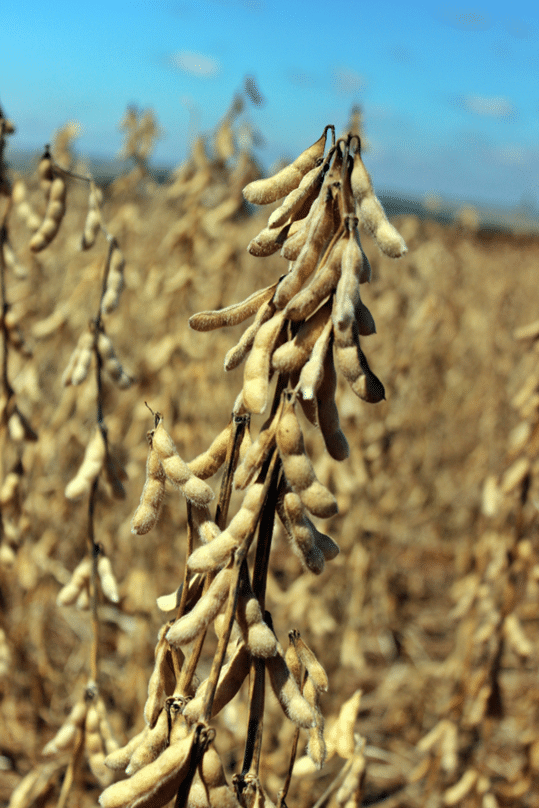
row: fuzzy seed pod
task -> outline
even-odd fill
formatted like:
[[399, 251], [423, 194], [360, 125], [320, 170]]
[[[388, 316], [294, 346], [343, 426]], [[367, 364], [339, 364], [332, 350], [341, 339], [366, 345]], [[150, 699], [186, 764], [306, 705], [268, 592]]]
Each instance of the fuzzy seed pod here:
[[144, 716], [147, 723], [150, 727], [154, 726], [156, 722], [163, 705], [163, 699], [165, 694], [172, 695], [175, 685], [175, 677], [169, 661], [169, 645], [165, 635], [169, 625], [165, 624], [160, 630], [159, 635], [158, 642], [155, 649], [155, 663], [154, 668], [148, 683], [148, 697], [144, 709]]
[[271, 356], [283, 326], [284, 312], [278, 312], [270, 320], [260, 327], [254, 339], [253, 346], [246, 363], [244, 372], [243, 395], [243, 403], [248, 412], [259, 414], [264, 412], [267, 402], [270, 374]]
[[241, 302], [216, 311], [206, 311], [198, 313], [190, 317], [189, 322], [189, 326], [197, 331], [203, 332], [212, 330], [223, 327], [233, 326], [241, 323], [258, 312], [261, 306], [273, 297], [277, 284], [277, 282], [261, 290], [257, 291]]
[[131, 528], [132, 533], [139, 535], [144, 535], [152, 529], [158, 520], [165, 491], [166, 476], [158, 455], [154, 448], [150, 446], [146, 468], [146, 478], [139, 505], [133, 517]]
[[56, 755], [60, 752], [71, 748], [77, 732], [83, 728], [85, 723], [88, 706], [83, 699], [75, 704], [65, 721], [56, 734], [46, 745], [43, 750], [42, 754], [46, 756]]
[[133, 752], [126, 770], [126, 774], [130, 776], [151, 763], [160, 755], [167, 745], [169, 728], [168, 723], [168, 716], [166, 711], [163, 707], [160, 711], [153, 726], [147, 732], [141, 742]]
[[62, 606], [72, 605], [76, 602], [79, 595], [83, 590], [88, 588], [91, 574], [92, 564], [92, 559], [87, 555], [78, 565], [75, 569], [70, 580], [60, 591], [57, 597], [57, 605]]
[[256, 205], [268, 204], [281, 198], [299, 186], [300, 182], [307, 172], [316, 166], [323, 156], [326, 142], [327, 128], [321, 138], [297, 157], [295, 161], [271, 177], [252, 182], [243, 189], [243, 194], [246, 200]]
[[295, 321], [300, 321], [309, 317], [334, 290], [338, 283], [341, 273], [341, 262], [345, 244], [344, 239], [340, 237], [333, 245], [323, 264], [319, 267], [317, 272], [310, 284], [295, 295], [284, 309], [286, 318]]
[[323, 555], [325, 560], [328, 561], [332, 560], [339, 554], [340, 550], [339, 546], [327, 535], [319, 531], [309, 518], [307, 516], [307, 521], [311, 530], [315, 544]]
[[301, 694], [294, 678], [287, 666], [281, 648], [278, 654], [265, 660], [272, 688], [285, 714], [297, 727], [310, 728], [316, 726], [316, 719], [311, 707]]
[[282, 409], [282, 404], [280, 404], [274, 416], [266, 421], [262, 427], [257, 438], [251, 445], [247, 451], [241, 464], [238, 468], [235, 475], [234, 481], [236, 489], [244, 490], [249, 484], [258, 474], [269, 455], [275, 444], [275, 436], [278, 423]]
[[302, 563], [314, 574], [319, 574], [324, 570], [325, 562], [323, 554], [316, 544], [312, 529], [312, 523], [307, 518], [305, 508], [298, 494], [288, 491], [277, 504], [279, 516], [288, 534], [292, 548]]
[[75, 477], [67, 485], [65, 491], [65, 496], [69, 499], [76, 499], [88, 491], [99, 474], [104, 464], [106, 453], [106, 447], [104, 438], [100, 428], [96, 427], [94, 434], [87, 446], [83, 461]]
[[102, 808], [161, 808], [177, 794], [179, 788], [188, 771], [193, 740], [195, 736], [191, 735], [164, 750], [158, 758], [137, 772], [130, 778], [111, 785], [99, 796], [99, 802]]
[[96, 705], [92, 703], [89, 706], [85, 722], [85, 733], [84, 738], [88, 761], [91, 771], [103, 788], [112, 782], [114, 776], [112, 771], [105, 766], [106, 751], [103, 738], [100, 731], [100, 717]]
[[246, 649], [256, 658], [267, 658], [273, 656], [277, 653], [277, 640], [274, 633], [264, 621], [260, 605], [247, 581], [243, 580], [238, 599], [236, 617], [244, 638]]
[[302, 679], [302, 667], [294, 645], [293, 639], [294, 631], [290, 631], [289, 634], [289, 644], [285, 653], [285, 661], [291, 674], [294, 678], [298, 686], [300, 686]]
[[323, 375], [316, 393], [318, 421], [328, 453], [336, 460], [341, 461], [347, 458], [350, 452], [347, 440], [340, 426], [339, 415], [335, 399], [337, 380], [332, 349], [331, 351], [331, 341], [323, 362]]
[[147, 725], [124, 746], [108, 754], [105, 760], [105, 765], [113, 770], [125, 770], [129, 763], [132, 756], [135, 751], [141, 744], [143, 740], [149, 731], [148, 725]]
[[295, 261], [298, 257], [306, 242], [309, 231], [309, 227], [313, 217], [317, 211], [320, 203], [320, 194], [312, 205], [306, 217], [302, 219], [295, 220], [289, 227], [286, 239], [281, 250], [281, 256], [290, 261]]
[[56, 235], [58, 231], [66, 210], [66, 184], [63, 177], [57, 176], [52, 182], [50, 189], [49, 197], [44, 219], [39, 228], [30, 240], [30, 249], [34, 252], [38, 252], [42, 250], [50, 244]]
[[302, 217], [297, 215], [305, 210], [307, 213], [319, 192], [321, 178], [322, 174], [320, 166], [316, 166], [304, 175], [298, 187], [290, 192], [279, 207], [273, 211], [268, 220], [268, 227], [273, 229], [281, 226], [298, 218]]
[[262, 325], [271, 319], [275, 311], [275, 307], [271, 299], [261, 306], [252, 324], [243, 333], [237, 345], [230, 349], [227, 353], [225, 358], [224, 367], [225, 371], [229, 371], [235, 369], [245, 358], [251, 349], [253, 345], [255, 338]]
[[187, 563], [189, 569], [194, 572], [207, 572], [218, 568], [228, 561], [235, 550], [254, 533], [263, 503], [265, 494], [265, 487], [263, 483], [253, 483], [247, 492], [240, 508], [226, 529], [215, 539], [207, 545], [197, 548], [189, 557]]
[[272, 369], [278, 372], [289, 373], [299, 373], [308, 360], [318, 338], [323, 331], [331, 315], [331, 306], [330, 301], [320, 308], [314, 315], [302, 323], [294, 339], [284, 343], [274, 351], [271, 360]]
[[247, 251], [252, 255], [256, 257], [263, 257], [276, 253], [283, 245], [292, 226], [288, 223], [280, 228], [272, 228], [267, 226], [260, 231], [248, 244]]
[[[310, 680], [314, 686], [317, 692], [327, 692], [328, 686], [328, 678], [324, 669], [313, 652], [306, 644], [297, 631], [294, 636], [294, 646], [300, 661], [307, 671]], [[311, 705], [317, 704], [317, 698], [316, 693], [311, 700], [304, 688], [304, 695]]]
[[104, 369], [115, 382], [120, 389], [126, 389], [130, 387], [132, 383], [132, 378], [127, 375], [123, 369], [115, 353], [112, 342], [108, 336], [103, 330], [98, 333], [97, 346], [102, 359]]
[[197, 507], [193, 505], [192, 510], [192, 517], [193, 525], [200, 540], [205, 544], [207, 544], [216, 539], [221, 533], [220, 529], [211, 517], [209, 508], [206, 506]]
[[52, 161], [50, 153], [48, 149], [46, 149], [38, 165], [37, 173], [40, 186], [45, 196], [45, 200], [49, 200], [50, 192], [54, 177], [52, 166]]
[[191, 611], [173, 623], [166, 635], [168, 642], [173, 645], [181, 646], [193, 641], [199, 634], [206, 630], [208, 626], [222, 609], [227, 599], [234, 574], [232, 568], [228, 567], [218, 573], [208, 589]]
[[89, 202], [88, 211], [85, 222], [81, 239], [81, 250], [86, 250], [92, 247], [95, 242], [101, 226], [101, 218], [99, 210], [98, 203], [96, 196], [95, 187], [92, 186], [89, 197]]
[[109, 254], [109, 264], [106, 282], [106, 287], [101, 302], [101, 311], [104, 315], [110, 313], [116, 309], [119, 303], [120, 296], [124, 286], [124, 276], [125, 260], [123, 254], [115, 241]]
[[332, 319], [328, 319], [312, 350], [309, 358], [303, 367], [301, 371], [298, 388], [304, 401], [313, 399], [322, 381], [324, 364], [325, 358], [329, 348], [333, 327]]
[[120, 599], [119, 595], [117, 582], [113, 572], [111, 563], [109, 558], [104, 555], [100, 555], [97, 562], [97, 570], [100, 580], [103, 593], [108, 600], [114, 603], [118, 603]]
[[188, 558], [187, 565], [190, 571], [203, 573], [212, 572], [220, 569], [229, 562], [232, 555], [239, 545], [237, 538], [227, 530], [221, 533], [208, 544], [196, 549]]
[[335, 350], [338, 366], [350, 385], [353, 391], [357, 396], [370, 403], [377, 403], [385, 398], [384, 386], [371, 370], [360, 346], [357, 329], [353, 326], [345, 331], [334, 329], [335, 337]]
[[214, 475], [223, 464], [226, 458], [227, 450], [230, 439], [233, 433], [233, 423], [231, 420], [229, 423], [215, 439], [207, 450], [199, 455], [187, 464], [192, 473], [199, 479], [205, 480]]
[[205, 752], [190, 790], [188, 800], [188, 808], [240, 808], [240, 804], [235, 795], [228, 785], [219, 755], [212, 745]]
[[76, 386], [82, 383], [87, 377], [94, 347], [94, 335], [89, 331], [85, 331], [80, 337], [76, 347], [72, 354], [62, 377], [62, 383], [65, 387], [71, 385]]
[[[212, 708], [212, 718], [218, 714], [237, 694], [249, 673], [251, 656], [242, 641], [236, 647], [227, 663], [222, 667], [215, 693]], [[195, 696], [186, 706], [183, 713], [189, 723], [195, 723], [200, 719], [204, 705], [207, 680], [200, 685]]]
[[397, 258], [407, 252], [406, 244], [398, 232], [388, 221], [380, 203], [374, 192], [370, 177], [363, 163], [358, 149], [354, 156], [353, 166], [350, 178], [353, 195], [356, 201], [359, 214], [366, 228], [372, 235], [381, 251], [390, 257]]
[[337, 513], [338, 509], [336, 501], [332, 494], [318, 481], [311, 463], [306, 453], [303, 437], [292, 400], [285, 405], [282, 416], [277, 429], [276, 439], [283, 466], [285, 476], [292, 489], [300, 498], [302, 503], [312, 514], [321, 518], [329, 518]]
[[214, 497], [213, 491], [206, 483], [195, 476], [179, 455], [172, 440], [162, 425], [162, 420], [159, 420], [157, 427], [152, 431], [151, 436], [152, 445], [155, 449], [163, 466], [164, 471], [168, 479], [181, 490], [185, 497], [198, 506], [207, 505]]
[[280, 282], [275, 293], [274, 303], [278, 309], [283, 309], [300, 290], [304, 283], [314, 271], [318, 263], [322, 251], [326, 243], [333, 234], [334, 227], [333, 212], [333, 197], [331, 192], [327, 190], [324, 194], [324, 199], [317, 205], [309, 226], [304, 245], [291, 267], [289, 272]]
[[322, 728], [317, 723], [317, 726], [309, 730], [309, 738], [306, 749], [306, 752], [308, 756], [314, 764], [317, 770], [320, 771], [323, 767], [327, 757], [327, 749]]

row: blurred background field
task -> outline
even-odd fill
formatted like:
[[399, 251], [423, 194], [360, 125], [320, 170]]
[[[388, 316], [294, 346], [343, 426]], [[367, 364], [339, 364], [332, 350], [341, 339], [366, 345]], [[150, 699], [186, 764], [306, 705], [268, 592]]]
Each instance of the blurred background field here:
[[[431, 216], [398, 213], [393, 220], [408, 244], [408, 254], [397, 262], [380, 255], [367, 234], [362, 242], [373, 269], [372, 283], [362, 289], [378, 330], [368, 339], [369, 362], [386, 387], [386, 402], [373, 406], [359, 401], [340, 378], [338, 400], [342, 425], [351, 447], [351, 458], [339, 464], [326, 456], [320, 435], [310, 428], [307, 440], [320, 479], [337, 495], [340, 514], [322, 525], [342, 549], [319, 578], [303, 570], [277, 529], [267, 604], [281, 642], [296, 627], [325, 664], [331, 686], [322, 706], [329, 723], [356, 689], [363, 692], [356, 729], [366, 740], [366, 775], [360, 804], [392, 806], [539, 806], [538, 660], [539, 584], [536, 478], [538, 379], [534, 329], [528, 339], [516, 339], [514, 331], [537, 319], [538, 234], [528, 227], [483, 223], [477, 212], [465, 208], [442, 222]], [[136, 383], [127, 391], [105, 382], [104, 415], [115, 457], [127, 472], [125, 500], [115, 500], [101, 481], [96, 512], [96, 535], [110, 557], [120, 586], [120, 604], [101, 604], [100, 683], [118, 741], [123, 742], [140, 728], [157, 631], [164, 620], [155, 598], [178, 587], [185, 554], [185, 505], [171, 489], [158, 526], [144, 538], [131, 535], [130, 522], [142, 490], [151, 417], [145, 404], [162, 413], [183, 458], [193, 459], [226, 424], [241, 381], [242, 368], [225, 375], [222, 358], [241, 334], [241, 327], [203, 334], [192, 332], [186, 322], [193, 312], [225, 306], [276, 280], [287, 268], [280, 255], [254, 259], [245, 247], [266, 222], [269, 210], [248, 211], [240, 190], [261, 171], [251, 151], [223, 138], [226, 121], [204, 139], [195, 139], [188, 159], [170, 177], [155, 177], [140, 151], [104, 190], [103, 213], [125, 256], [125, 288], [118, 310], [104, 319], [120, 360]], [[4, 502], [0, 576], [2, 647], [0, 658], [0, 801], [7, 806], [12, 791], [32, 768], [42, 767], [42, 786], [24, 805], [56, 805], [62, 762], [44, 762], [41, 753], [87, 682], [90, 629], [87, 613], [56, 605], [57, 594], [86, 550], [86, 501], [68, 502], [63, 489], [76, 472], [95, 424], [95, 387], [92, 375], [81, 387], [63, 387], [60, 379], [75, 345], [97, 308], [106, 247], [103, 239], [85, 254], [78, 249], [89, 197], [85, 185], [69, 181], [67, 214], [52, 245], [37, 256], [29, 252], [29, 210], [41, 215], [45, 207], [35, 175], [12, 170], [14, 205], [9, 218], [9, 240], [14, 257], [7, 265], [6, 292], [22, 343], [9, 349], [9, 375], [19, 406], [38, 436], [34, 442], [3, 441], [3, 475], [15, 469], [21, 478], [16, 499]], [[261, 776], [274, 799], [284, 777], [293, 730], [270, 697]], [[218, 720], [217, 747], [233, 773], [241, 760], [246, 703], [245, 689]], [[312, 806], [343, 763], [333, 757], [320, 773], [304, 773], [293, 780], [288, 805]], [[94, 805], [100, 790], [87, 769], [73, 804]], [[81, 170], [66, 138], [52, 149], [59, 163]]]

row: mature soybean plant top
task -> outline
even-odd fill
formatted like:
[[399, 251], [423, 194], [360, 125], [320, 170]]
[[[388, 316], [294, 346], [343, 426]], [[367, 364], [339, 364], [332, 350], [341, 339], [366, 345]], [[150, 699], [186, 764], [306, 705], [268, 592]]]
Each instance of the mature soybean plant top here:
[[[242, 409], [249, 413], [263, 413], [267, 405], [270, 380], [274, 372], [288, 374], [289, 384], [309, 420], [320, 426], [329, 454], [340, 461], [348, 456], [348, 445], [340, 427], [335, 401], [336, 379], [335, 365], [339, 368], [357, 395], [367, 402], [375, 403], [385, 398], [384, 386], [370, 368], [360, 345], [360, 337], [375, 333], [374, 319], [361, 298], [360, 285], [371, 280], [370, 265], [361, 245], [358, 228], [360, 220], [371, 234], [382, 252], [395, 259], [407, 252], [403, 239], [386, 217], [362, 160], [359, 137], [352, 134], [335, 142], [334, 126], [328, 126], [321, 137], [292, 163], [271, 177], [250, 182], [243, 191], [245, 199], [254, 204], [267, 204], [284, 200], [270, 215], [267, 226], [249, 243], [248, 250], [253, 256], [267, 256], [279, 250], [290, 261], [288, 272], [272, 285], [253, 294], [244, 301], [221, 310], [201, 312], [191, 317], [189, 323], [194, 330], [204, 331], [240, 323], [255, 313], [255, 320], [225, 357], [225, 369], [230, 370], [246, 359], [242, 395]], [[331, 129], [333, 143], [325, 155], [327, 135]]]

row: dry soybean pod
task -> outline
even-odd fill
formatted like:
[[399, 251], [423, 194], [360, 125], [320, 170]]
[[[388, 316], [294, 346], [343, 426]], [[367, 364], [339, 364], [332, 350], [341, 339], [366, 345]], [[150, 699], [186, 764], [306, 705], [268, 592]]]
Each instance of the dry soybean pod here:
[[295, 295], [285, 308], [285, 318], [295, 321], [303, 320], [310, 316], [335, 289], [338, 283], [341, 273], [341, 260], [345, 244], [341, 233], [335, 237], [313, 279], [310, 284]]
[[154, 726], [163, 705], [162, 703], [165, 693], [170, 694], [174, 691], [175, 678], [169, 663], [168, 653], [169, 651], [169, 646], [165, 636], [167, 629], [167, 623], [159, 630], [158, 640], [154, 653], [155, 661], [154, 668], [148, 683], [148, 695], [144, 709], [144, 716], [147, 723], [150, 727]]
[[264, 463], [275, 444], [275, 436], [278, 423], [282, 409], [282, 401], [280, 401], [276, 412], [269, 417], [262, 427], [257, 438], [251, 445], [247, 451], [241, 464], [238, 468], [235, 475], [234, 482], [236, 488], [241, 490], [245, 489], [261, 469]]
[[131, 775], [149, 764], [156, 759], [167, 746], [169, 726], [167, 713], [165, 709], [161, 708], [153, 725], [145, 735], [141, 742], [133, 752], [126, 770], [126, 774]]
[[273, 211], [268, 220], [268, 227], [273, 229], [281, 226], [288, 222], [292, 222], [296, 217], [297, 214], [307, 207], [308, 211], [318, 194], [324, 169], [320, 166], [316, 166], [304, 175], [298, 187], [290, 192], [283, 201], [279, 208]]
[[303, 504], [312, 514], [321, 518], [329, 518], [338, 512], [336, 500], [326, 487], [317, 479], [311, 463], [306, 453], [303, 436], [295, 410], [295, 400], [289, 400], [284, 407], [282, 416], [277, 429], [276, 438], [285, 476], [291, 488], [300, 498]]
[[124, 746], [108, 754], [105, 760], [105, 765], [114, 770], [125, 770], [129, 763], [132, 755], [143, 740], [149, 729], [148, 725], [145, 725], [142, 731], [137, 734]]
[[204, 332], [223, 327], [233, 326], [243, 322], [254, 314], [257, 313], [262, 305], [272, 298], [277, 285], [277, 282], [262, 290], [256, 291], [242, 302], [234, 304], [220, 310], [199, 312], [189, 318], [189, 326], [197, 331]]
[[128, 779], [113, 784], [104, 791], [99, 798], [99, 802], [102, 808], [147, 808], [164, 805], [174, 797], [188, 772], [192, 748], [195, 737], [193, 733], [186, 738], [174, 744], [163, 751], [156, 760], [141, 769]]
[[332, 341], [331, 339], [323, 361], [323, 368], [322, 377], [316, 393], [319, 426], [328, 452], [333, 459], [340, 461], [346, 459], [350, 453], [348, 442], [340, 426], [339, 414], [335, 399], [337, 387], [337, 381], [332, 348]]
[[39, 252], [49, 245], [57, 234], [66, 210], [66, 193], [67, 189], [65, 179], [61, 176], [56, 176], [51, 185], [47, 206], [44, 218], [39, 228], [30, 240], [30, 249], [34, 252]]
[[[215, 693], [212, 708], [212, 717], [218, 714], [237, 694], [249, 672], [251, 656], [242, 640], [236, 647], [229, 661], [222, 667]], [[191, 724], [199, 720], [204, 704], [206, 688], [201, 685], [195, 696], [186, 706], [184, 710], [184, 715]], [[207, 685], [208, 680], [202, 684]]]
[[338, 366], [357, 396], [370, 403], [377, 403], [385, 398], [384, 386], [371, 370], [366, 359], [360, 347], [356, 323], [346, 330], [334, 329], [335, 339], [335, 353]]
[[132, 378], [125, 373], [120, 362], [117, 357], [111, 340], [105, 332], [101, 329], [98, 334], [97, 347], [103, 361], [103, 368], [120, 389], [126, 389], [130, 387], [132, 383]]
[[110, 238], [109, 247], [105, 272], [105, 284], [101, 304], [101, 311], [104, 315], [110, 313], [116, 309], [119, 303], [120, 296], [124, 286], [124, 277], [125, 259], [115, 238]]
[[49, 199], [51, 187], [54, 179], [54, 175], [52, 167], [52, 160], [49, 148], [47, 145], [38, 165], [38, 178], [40, 186], [47, 200]]
[[310, 356], [317, 340], [324, 329], [331, 315], [331, 305], [329, 301], [317, 310], [310, 318], [302, 322], [296, 335], [292, 340], [288, 341], [275, 350], [272, 356], [271, 363], [273, 371], [288, 373], [300, 372]]
[[354, 155], [353, 166], [350, 178], [353, 196], [354, 196], [359, 214], [366, 228], [372, 235], [381, 251], [390, 257], [396, 258], [401, 256], [407, 251], [406, 244], [396, 229], [390, 224], [380, 203], [374, 192], [371, 180], [361, 158], [359, 148]]
[[322, 198], [317, 207], [309, 226], [305, 243], [289, 272], [280, 282], [275, 293], [274, 303], [278, 309], [283, 309], [299, 291], [307, 279], [314, 271], [317, 265], [321, 251], [328, 240], [332, 237], [334, 224], [333, 217], [333, 196], [331, 190], [323, 190], [327, 187], [324, 185], [321, 192]]
[[288, 534], [292, 548], [302, 564], [315, 574], [321, 574], [325, 566], [325, 558], [315, 542], [312, 530], [312, 523], [307, 518], [305, 508], [298, 494], [288, 490], [278, 504], [278, 513]]
[[311, 529], [315, 543], [318, 548], [322, 553], [326, 561], [332, 560], [339, 554], [340, 550], [339, 546], [328, 536], [320, 531], [318, 529], [307, 516], [307, 521]]
[[291, 224], [281, 250], [281, 256], [290, 261], [295, 261], [298, 257], [306, 242], [309, 231], [310, 224], [320, 205], [322, 194], [319, 194], [313, 203], [306, 217], [302, 219], [297, 219]]
[[235, 550], [252, 535], [256, 527], [268, 486], [263, 483], [254, 483], [249, 488], [244, 498], [241, 507], [225, 530], [215, 539], [207, 545], [197, 548], [188, 558], [187, 565], [192, 572], [208, 572], [218, 568], [228, 561]]
[[322, 136], [311, 146], [302, 152], [293, 162], [271, 177], [251, 182], [243, 190], [244, 197], [247, 201], [257, 205], [268, 204], [282, 198], [299, 185], [304, 175], [313, 168], [322, 159], [325, 148], [328, 129], [333, 128], [327, 125]]
[[243, 394], [243, 402], [247, 412], [259, 414], [263, 413], [266, 408], [270, 376], [271, 356], [283, 326], [284, 318], [284, 312], [280, 311], [274, 314], [272, 318], [261, 326], [255, 337], [252, 349], [247, 359], [244, 371]]
[[233, 421], [231, 420], [228, 424], [214, 440], [208, 449], [199, 455], [187, 464], [194, 475], [200, 479], [205, 480], [211, 477], [217, 472], [224, 462], [226, 458], [227, 448], [231, 437], [233, 433]]
[[193, 641], [200, 633], [204, 631], [215, 618], [225, 604], [234, 575], [234, 571], [230, 566], [219, 572], [210, 585], [207, 591], [200, 599], [191, 611], [177, 620], [172, 625], [167, 631], [166, 638], [170, 644], [181, 646]]
[[113, 571], [111, 562], [109, 557], [101, 553], [98, 558], [97, 563], [97, 571], [103, 593], [107, 599], [113, 603], [118, 603], [120, 599], [118, 589], [117, 581]]
[[81, 250], [86, 250], [92, 247], [94, 244], [102, 224], [97, 195], [97, 190], [92, 180], [90, 188], [88, 210], [81, 239]]
[[[301, 637], [298, 631], [292, 631], [290, 634], [300, 661], [304, 666], [317, 691], [323, 692], [327, 692], [328, 686], [328, 677], [323, 667], [320, 663], [311, 649], [306, 644]], [[311, 705], [317, 702], [316, 698], [310, 699], [307, 693], [303, 693]]]
[[281, 647], [275, 656], [266, 659], [266, 664], [272, 688], [286, 716], [297, 726], [303, 728], [311, 728], [317, 724], [313, 710], [301, 694], [294, 678], [287, 666]]
[[151, 434], [152, 445], [155, 449], [163, 466], [164, 471], [168, 479], [181, 490], [185, 497], [196, 505], [206, 505], [215, 497], [212, 489], [203, 481], [198, 478], [192, 473], [187, 464], [179, 455], [171, 438], [163, 427], [162, 418], [159, 418], [157, 425]]
[[264, 621], [260, 604], [253, 591], [246, 574], [241, 580], [236, 611], [236, 618], [241, 629], [246, 647], [253, 657], [266, 658], [273, 656], [277, 653], [277, 640], [274, 633]]
[[86, 700], [82, 699], [75, 704], [67, 718], [54, 737], [47, 743], [42, 752], [44, 756], [54, 755], [71, 747], [77, 731], [83, 728], [86, 718], [88, 707]]
[[59, 591], [57, 598], [57, 605], [67, 606], [75, 603], [81, 591], [89, 586], [92, 564], [92, 559], [86, 556], [77, 566], [72, 574], [70, 581]]
[[275, 311], [275, 305], [271, 299], [261, 306], [252, 324], [243, 333], [237, 345], [230, 349], [227, 353], [225, 358], [224, 367], [225, 371], [230, 371], [236, 368], [245, 358], [251, 349], [253, 345], [255, 338], [262, 325], [268, 321], [273, 315]]
[[131, 532], [137, 535], [145, 535], [154, 527], [159, 517], [165, 491], [166, 476], [158, 454], [150, 444], [146, 468], [146, 478], [139, 505], [132, 519]]
[[256, 257], [264, 257], [275, 253], [281, 248], [286, 239], [291, 228], [291, 224], [287, 223], [282, 228], [271, 228], [267, 226], [262, 229], [248, 244], [247, 251], [252, 255]]
[[87, 377], [94, 348], [95, 340], [94, 334], [90, 331], [87, 331], [82, 334], [62, 376], [62, 383], [65, 387], [71, 385], [76, 386], [82, 383]]
[[92, 484], [101, 471], [106, 457], [106, 444], [101, 430], [98, 425], [95, 431], [87, 446], [83, 461], [75, 477], [67, 485], [65, 491], [65, 495], [67, 499], [76, 499], [89, 490]]

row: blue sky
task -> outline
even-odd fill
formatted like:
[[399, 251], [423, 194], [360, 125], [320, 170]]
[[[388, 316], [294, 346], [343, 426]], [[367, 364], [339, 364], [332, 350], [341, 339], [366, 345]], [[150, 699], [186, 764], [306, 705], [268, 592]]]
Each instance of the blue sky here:
[[424, 2], [357, 2], [324, 3], [319, 0], [181, 0], [74, 3], [5, 0], [0, 35], [0, 102], [17, 126], [13, 147], [39, 149], [65, 121], [76, 120], [83, 126], [77, 149], [84, 154], [114, 156], [122, 145], [118, 125], [128, 104], [153, 108], [163, 131], [153, 162], [178, 164], [184, 157], [193, 128], [208, 132], [225, 112], [246, 75], [253, 75], [267, 103], [247, 110], [249, 119], [267, 141], [259, 156], [266, 167], [281, 156], [294, 156], [319, 137], [327, 122], [342, 130], [354, 103], [363, 106], [366, 135], [372, 147], [364, 156], [376, 188], [411, 194], [435, 193], [458, 199], [515, 206], [523, 198], [539, 200], [539, 12], [534, 4], [521, 2], [455, 6]]

